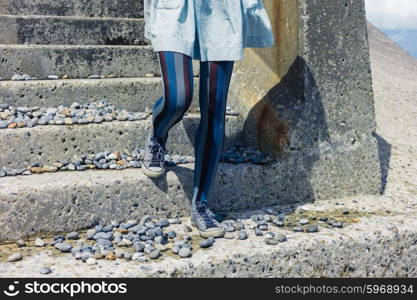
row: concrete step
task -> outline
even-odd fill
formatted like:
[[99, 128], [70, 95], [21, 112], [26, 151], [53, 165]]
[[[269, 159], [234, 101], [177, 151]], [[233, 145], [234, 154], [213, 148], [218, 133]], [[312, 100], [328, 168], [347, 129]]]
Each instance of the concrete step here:
[[143, 0], [57, 0], [2, 0], [0, 3], [0, 14], [29, 15], [33, 14], [38, 15], [74, 16], [99, 17], [116, 17], [139, 18], [143, 17]]
[[[1, 247], [5, 256], [0, 263], [0, 277], [11, 278], [28, 277], [32, 278], [45, 277], [83, 278], [87, 277], [98, 278], [118, 277], [145, 278], [177, 277], [186, 278], [284, 278], [413, 278], [417, 276], [415, 264], [417, 257], [415, 241], [417, 234], [417, 222], [415, 216], [399, 216], [361, 218], [358, 223], [335, 229], [320, 228], [318, 233], [297, 233], [274, 227], [271, 231], [277, 234], [287, 234], [287, 241], [274, 246], [265, 244], [264, 237], [257, 237], [249, 230], [249, 238], [243, 241], [234, 239], [217, 239], [210, 249], [199, 249], [198, 244], [201, 240], [195, 231], [189, 234], [195, 242], [192, 256], [188, 258], [180, 258], [169, 250], [162, 252], [162, 258], [141, 262], [118, 258], [116, 262], [102, 259], [97, 261], [97, 265], [91, 266], [76, 259], [69, 253], [60, 253], [52, 247], [44, 248], [32, 247], [18, 248], [14, 245], [6, 245]], [[11, 263], [6, 261], [7, 256], [17, 252], [23, 253], [22, 261]], [[49, 266], [53, 272], [48, 275], [40, 275], [39, 270], [45, 266]], [[267, 300], [272, 292], [268, 290], [264, 295]], [[168, 298], [174, 292], [170, 290], [165, 294]], [[190, 224], [189, 219], [183, 219], [184, 224]], [[255, 291], [257, 297], [264, 291]], [[74, 246], [79, 241], [71, 242]], [[134, 250], [126, 250], [132, 254]], [[46, 217], [40, 221], [47, 221]]]
[[[69, 105], [75, 102], [81, 103], [84, 101], [92, 102], [106, 99], [118, 108], [124, 108], [130, 111], [145, 111], [146, 107], [151, 108], [156, 100], [163, 94], [161, 78], [157, 77], [148, 78], [146, 77], [140, 77], [136, 78], [81, 79], [63, 80], [39, 80], [17, 81], [0, 81], [0, 103], [6, 103], [15, 106], [27, 106], [56, 107], [60, 105]], [[194, 77], [194, 97], [189, 112], [196, 112], [199, 105], [198, 95], [199, 87], [199, 77]]]
[[[169, 167], [166, 175], [158, 180], [152, 180], [143, 174], [141, 169], [70, 171], [54, 173], [35, 174], [27, 176], [7, 177], [0, 178], [0, 224], [2, 229], [0, 233], [0, 241], [11, 240], [24, 236], [40, 233], [78, 230], [90, 226], [96, 219], [105, 222], [117, 219], [123, 220], [140, 218], [145, 215], [165, 217], [188, 215], [190, 201], [192, 197], [193, 173], [194, 164], [183, 164], [175, 167]], [[228, 210], [232, 207], [237, 208], [244, 208], [261, 200], [265, 193], [265, 182], [271, 182], [272, 178], [268, 177], [267, 166], [248, 164], [238, 164], [220, 163], [217, 175], [211, 191], [211, 200], [216, 210]]]
[[89, 75], [96, 74], [106, 75], [111, 74], [115, 77], [141, 77], [148, 73], [153, 73], [159, 76], [159, 66], [156, 53], [154, 53], [151, 46], [108, 46], [86, 45], [0, 45], [0, 76], [4, 79], [9, 79], [15, 74], [21, 74], [25, 73], [38, 79], [45, 79], [52, 74], [62, 76], [66, 74], [71, 78], [87, 78]]
[[0, 44], [20, 44], [61, 45], [144, 45], [149, 43], [144, 37], [144, 19], [85, 17], [62, 16], [10, 15], [0, 15], [0, 25], [1, 31], [0, 40]]
[[[70, 160], [75, 154], [90, 153], [96, 153], [104, 151], [128, 150], [133, 151], [136, 147], [143, 148], [151, 126], [151, 118], [138, 121], [115, 121], [98, 124], [56, 125], [39, 125], [32, 128], [0, 129], [0, 167], [5, 167], [9, 169], [26, 167], [32, 163], [53, 163], [63, 159]], [[170, 153], [177, 153], [185, 155], [194, 155], [194, 140], [200, 119], [200, 114], [189, 114], [184, 116], [183, 120], [174, 126], [170, 132], [167, 147]], [[226, 125], [225, 149], [241, 141], [240, 121], [237, 117], [227, 116]]]
[[[38, 79], [45, 79], [50, 75], [58, 75], [61, 79], [63, 75], [67, 75], [71, 78], [88, 78], [89, 75], [97, 74], [106, 76], [111, 75], [118, 78], [129, 77], [142, 77], [150, 73], [156, 76], [161, 76], [157, 54], [154, 52], [152, 46], [121, 46], [99, 45], [0, 45], [0, 76], [4, 79], [11, 79], [14, 74], [27, 74]], [[194, 76], [199, 76], [199, 63], [193, 63]]]

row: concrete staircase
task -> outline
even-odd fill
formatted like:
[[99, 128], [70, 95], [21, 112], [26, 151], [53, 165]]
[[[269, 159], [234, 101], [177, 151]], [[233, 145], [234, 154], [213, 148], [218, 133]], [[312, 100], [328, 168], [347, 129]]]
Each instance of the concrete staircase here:
[[[50, 106], [69, 105], [73, 102], [85, 103], [104, 99], [121, 109], [137, 112], [143, 112], [151, 107], [162, 92], [157, 56], [144, 38], [143, 2], [138, 0], [7, 0], [0, 3], [0, 103], [16, 106]], [[192, 169], [191, 165], [172, 167], [167, 177], [155, 183], [143, 175], [141, 170], [92, 170], [81, 172], [64, 172], [0, 178], [0, 225], [8, 227], [0, 236], [0, 240], [7, 240], [41, 232], [54, 232], [62, 230], [75, 230], [89, 225], [99, 217], [128, 219], [146, 214], [159, 216], [188, 214], [188, 200], [191, 196]], [[47, 125], [30, 128], [0, 129], [0, 167], [15, 168], [24, 168], [34, 162], [46, 164], [86, 153], [127, 149], [131, 151], [137, 147], [143, 146], [151, 125], [149, 116], [146, 120], [132, 121], [115, 121], [107, 123], [82, 125]], [[216, 208], [220, 210], [251, 206], [247, 199], [252, 197], [250, 189], [239, 188], [238, 179], [254, 177], [265, 168], [248, 164], [233, 165], [221, 164], [212, 195]], [[184, 120], [171, 131], [168, 143], [170, 152], [189, 155], [194, 153], [193, 142], [199, 120], [198, 99], [194, 99], [192, 106]], [[225, 144], [225, 148], [241, 141], [241, 119], [228, 115]], [[34, 80], [11, 81], [13, 74], [29, 74]], [[87, 79], [94, 74], [104, 75], [104, 79]], [[195, 80], [195, 97], [198, 97], [198, 76]], [[228, 194], [230, 199], [223, 205], [220, 199]], [[48, 80], [48, 75], [58, 75], [58, 80]], [[195, 62], [195, 76], [199, 68]]]

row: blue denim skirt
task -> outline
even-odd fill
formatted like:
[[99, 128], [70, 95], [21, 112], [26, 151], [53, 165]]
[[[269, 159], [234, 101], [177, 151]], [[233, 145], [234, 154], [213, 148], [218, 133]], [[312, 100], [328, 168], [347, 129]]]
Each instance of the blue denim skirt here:
[[185, 54], [201, 61], [236, 61], [243, 59], [243, 48], [254, 48], [269, 47], [273, 46], [275, 42], [270, 20], [264, 6], [263, 0], [144, 0], [145, 38], [151, 41], [154, 51], [173, 51]]

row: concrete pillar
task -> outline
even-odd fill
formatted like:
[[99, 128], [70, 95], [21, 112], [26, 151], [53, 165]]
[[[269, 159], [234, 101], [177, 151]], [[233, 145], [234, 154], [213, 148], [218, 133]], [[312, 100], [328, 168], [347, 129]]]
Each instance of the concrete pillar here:
[[270, 187], [283, 202], [310, 199], [343, 197], [360, 193], [379, 194], [381, 181], [377, 144], [372, 132], [376, 129], [364, 0], [335, 1], [331, 0], [263, 0], [270, 16], [277, 42], [274, 48], [246, 49], [245, 59], [236, 64], [230, 99], [231, 105], [243, 111], [245, 143], [269, 153], [278, 160], [271, 175], [276, 177], [276, 186]]

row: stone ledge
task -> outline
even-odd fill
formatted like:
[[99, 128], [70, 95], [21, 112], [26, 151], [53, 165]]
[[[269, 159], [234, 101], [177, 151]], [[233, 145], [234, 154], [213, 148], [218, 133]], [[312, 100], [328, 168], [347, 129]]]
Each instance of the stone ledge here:
[[[145, 176], [141, 169], [107, 170], [90, 170], [79, 172], [70, 172], [48, 173], [27, 176], [5, 177], [0, 179], [0, 223], [3, 229], [0, 234], [0, 241], [13, 240], [23, 237], [40, 233], [77, 230], [89, 226], [96, 220], [110, 221], [116, 218], [120, 219], [139, 218], [145, 215], [151, 215], [159, 217], [182, 216], [189, 214], [189, 206], [192, 196], [193, 163], [169, 168], [167, 174], [161, 179], [154, 181]], [[214, 197], [223, 197], [230, 200], [224, 202], [224, 207], [230, 206], [232, 201], [242, 201], [233, 205], [245, 205], [247, 193], [256, 193], [264, 188], [262, 178], [255, 179], [252, 186], [244, 189], [240, 186], [233, 183], [248, 172], [257, 178], [264, 167], [250, 164], [243, 164], [235, 165], [221, 162], [218, 169], [222, 172], [227, 171], [230, 175], [223, 179], [217, 178], [218, 183], [212, 190]]]
[[[138, 77], [136, 78], [117, 78], [95, 79], [74, 79], [68, 80], [64, 79], [54, 80], [1, 81], [0, 98], [5, 103], [16, 106], [32, 106], [34, 105], [47, 107], [49, 106], [70, 105], [75, 101], [82, 103], [98, 101], [106, 99], [117, 107], [126, 109], [130, 111], [145, 111], [147, 108], [151, 108], [157, 99], [163, 95], [161, 77]], [[196, 112], [199, 105], [199, 77], [194, 77], [194, 95], [189, 112]]]
[[[14, 263], [0, 263], [0, 277], [38, 277], [40, 268], [46, 265], [51, 266], [54, 272], [48, 276], [55, 277], [214, 277], [416, 277], [417, 273], [415, 262], [417, 258], [417, 220], [415, 214], [366, 217], [355, 223], [340, 229], [330, 229], [320, 228], [319, 233], [302, 233], [286, 232], [288, 240], [275, 246], [267, 245], [263, 242], [263, 238], [256, 237], [251, 233], [246, 241], [219, 239], [210, 250], [198, 250], [191, 258], [181, 259], [169, 256], [154, 262], [143, 263], [121, 260], [116, 264], [110, 261], [100, 260], [98, 266], [92, 267], [74, 259], [71, 255], [52, 255], [45, 251], [26, 256], [22, 261]], [[377, 197], [371, 203], [377, 205]]]
[[[139, 121], [115, 121], [98, 124], [54, 125], [38, 125], [32, 128], [0, 129], [0, 167], [15, 168], [24, 168], [33, 163], [53, 163], [63, 159], [70, 160], [75, 154], [79, 155], [85, 152], [113, 151], [127, 149], [131, 151], [136, 148], [144, 147], [151, 125], [150, 119]], [[168, 137], [167, 147], [170, 153], [179, 153], [185, 155], [194, 155], [193, 145], [200, 118], [198, 114], [187, 114], [182, 121], [174, 126]], [[227, 116], [226, 123], [225, 149], [240, 141], [240, 122], [238, 118], [231, 116]], [[10, 149], [19, 149], [19, 151], [10, 151]]]
[[2, 0], [0, 7], [0, 14], [14, 14], [18, 15], [23, 14], [49, 15], [70, 16], [82, 16], [89, 17], [93, 16], [98, 17], [119, 17], [138, 18], [143, 17], [143, 1], [131, 0], [126, 0], [122, 1], [118, 0], [79, 0], [74, 2], [73, 0]]
[[61, 16], [11, 15], [0, 15], [0, 44], [33, 44], [72, 45], [100, 45], [104, 44], [123, 45], [143, 45], [149, 42], [144, 37], [144, 19], [114, 18], [91, 18], [72, 16]]
[[0, 76], [4, 79], [10, 78], [15, 74], [20, 74], [25, 73], [38, 79], [45, 79], [51, 74], [61, 76], [65, 74], [72, 78], [86, 78], [90, 75], [94, 74], [107, 75], [111, 74], [115, 77], [142, 77], [149, 73], [153, 73], [159, 75], [159, 68], [156, 53], [154, 53], [151, 46], [119, 46], [97, 45], [0, 45], [0, 55], [7, 62], [0, 65]]

